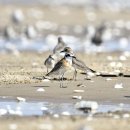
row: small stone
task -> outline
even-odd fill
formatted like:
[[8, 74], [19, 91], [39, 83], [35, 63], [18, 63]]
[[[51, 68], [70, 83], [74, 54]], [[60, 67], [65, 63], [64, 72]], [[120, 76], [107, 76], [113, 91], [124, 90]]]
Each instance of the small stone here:
[[9, 129], [12, 130], [16, 130], [17, 128], [17, 124], [9, 124]]
[[106, 81], [111, 81], [113, 79], [110, 78], [106, 78]]
[[43, 88], [39, 88], [38, 87], [37, 92], [44, 92], [45, 90]]
[[18, 97], [16, 98], [18, 102], [25, 102], [26, 100], [27, 99], [20, 97]]
[[80, 99], [81, 101], [82, 97], [83, 96], [72, 96], [72, 99]]
[[110, 65], [111, 67], [115, 67], [116, 66], [116, 62], [111, 62]]
[[123, 113], [123, 118], [130, 118], [130, 114], [126, 113], [124, 115]]
[[47, 79], [44, 79], [41, 81], [45, 82], [49, 82], [51, 80]]
[[113, 118], [115, 119], [119, 119], [121, 117], [118, 115], [114, 115]]
[[62, 112], [62, 115], [68, 116], [72, 115], [67, 111], [63, 111], [65, 112]]
[[88, 87], [82, 84], [79, 84], [76, 86], [81, 87]]
[[83, 90], [74, 90], [75, 93], [83, 93], [85, 91]]
[[123, 88], [123, 84], [121, 83], [119, 84], [115, 84], [114, 88], [119, 89]]
[[107, 56], [107, 60], [112, 61], [113, 59], [113, 57], [111, 56]]
[[122, 61], [126, 61], [127, 60], [126, 56], [122, 55], [118, 58]]
[[54, 114], [53, 117], [55, 118], [59, 118], [60, 117], [59, 114]]

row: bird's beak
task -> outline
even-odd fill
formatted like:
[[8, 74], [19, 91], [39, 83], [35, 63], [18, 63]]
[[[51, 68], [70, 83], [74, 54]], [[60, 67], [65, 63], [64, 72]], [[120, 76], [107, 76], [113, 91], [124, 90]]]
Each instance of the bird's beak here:
[[65, 52], [64, 51], [64, 50], [60, 52], [61, 53]]

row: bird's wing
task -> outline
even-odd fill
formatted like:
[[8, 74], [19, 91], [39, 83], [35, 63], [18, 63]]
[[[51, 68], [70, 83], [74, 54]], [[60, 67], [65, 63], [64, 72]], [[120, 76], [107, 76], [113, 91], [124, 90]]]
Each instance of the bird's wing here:
[[55, 52], [60, 51], [67, 45], [63, 42], [59, 42], [61, 43], [57, 44], [53, 50], [53, 53], [57, 53]]
[[93, 70], [86, 66], [86, 64], [80, 60], [75, 57], [72, 59], [72, 61], [75, 67], [79, 69], [84, 71], [89, 70], [94, 73], [97, 72]]
[[61, 59], [57, 64], [56, 62], [56, 65], [54, 67], [46, 76], [49, 76], [55, 73], [63, 66], [62, 61]]

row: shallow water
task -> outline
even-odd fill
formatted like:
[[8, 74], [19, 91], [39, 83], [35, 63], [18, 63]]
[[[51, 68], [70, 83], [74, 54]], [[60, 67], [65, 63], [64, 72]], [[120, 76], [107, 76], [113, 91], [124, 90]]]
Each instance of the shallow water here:
[[[0, 115], [14, 115], [27, 116], [31, 116], [35, 115], [39, 116], [48, 114], [51, 115], [56, 115], [54, 114], [63, 115], [85, 115], [84, 112], [75, 108], [75, 104], [73, 103], [61, 103], [37, 102], [25, 102], [7, 101], [1, 101], [0, 104]], [[97, 110], [97, 114], [98, 112], [102, 112], [104, 113], [110, 111], [115, 112], [113, 111], [119, 110], [126, 111], [130, 111], [130, 104], [99, 104], [99, 106]]]
[[[47, 39], [49, 38], [44, 39], [30, 40], [29, 40], [25, 38], [20, 38], [13, 40], [9, 40], [9, 41], [4, 39], [0, 39], [0, 51], [3, 52], [13, 52], [15, 53], [17, 51], [29, 51], [44, 52], [49, 50], [53, 50], [53, 49], [57, 43], [57, 37], [55, 36], [54, 38], [50, 38], [49, 42]], [[101, 44], [102, 45], [98, 46], [91, 44], [87, 41], [87, 39], [83, 42], [79, 40], [81, 39], [74, 37], [76, 36], [64, 36], [64, 38], [68, 46], [70, 46], [75, 51], [88, 52], [86, 53], [93, 52], [106, 52], [123, 51], [130, 51], [130, 45], [128, 40], [127, 43], [119, 43], [119, 41], [115, 40], [111, 40]]]

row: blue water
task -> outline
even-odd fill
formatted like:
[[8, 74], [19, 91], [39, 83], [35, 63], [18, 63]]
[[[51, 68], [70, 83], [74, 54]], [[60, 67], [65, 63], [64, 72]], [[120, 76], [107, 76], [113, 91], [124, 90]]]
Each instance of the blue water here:
[[[34, 51], [39, 52], [52, 51], [54, 47], [57, 43], [57, 37], [53, 38], [55, 39], [51, 38], [50, 39], [49, 41], [46, 37], [46, 39], [39, 39], [29, 40], [25, 38], [9, 40], [4, 39], [0, 39], [0, 52], [6, 52], [23, 51]], [[80, 39], [73, 36], [65, 36], [65, 38], [63, 37], [65, 40], [68, 46], [70, 46], [74, 51], [89, 52], [105, 52], [122, 51], [130, 51], [130, 45], [128, 40], [128, 44], [121, 44], [116, 40], [110, 40], [103, 43], [99, 46], [94, 45], [89, 43], [86, 41], [82, 42]]]
[[[23, 116], [42, 115], [50, 114], [51, 115], [57, 114], [61, 115], [65, 113], [69, 113], [71, 115], [83, 115], [85, 114], [81, 111], [75, 108], [75, 104], [67, 103], [57, 103], [41, 102], [18, 102], [20, 103], [13, 101], [3, 101], [5, 102], [0, 102], [0, 115], [18, 115]], [[123, 104], [122, 106], [118, 104], [99, 104], [99, 109], [98, 107], [97, 112], [106, 112], [110, 111], [123, 110], [130, 111], [130, 104]], [[1, 112], [5, 111], [4, 112], [4, 113]]]

